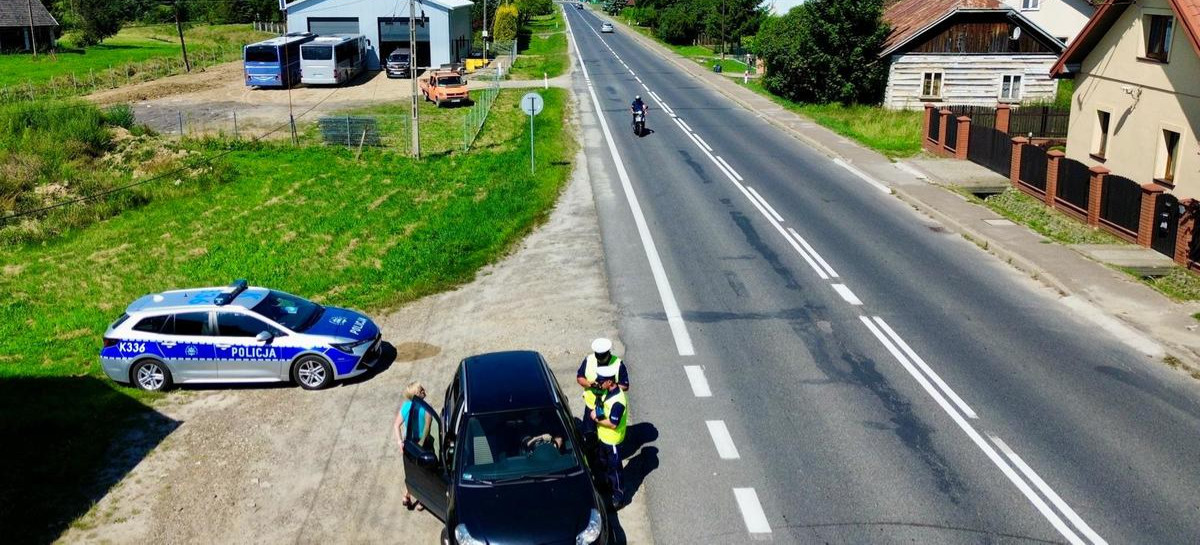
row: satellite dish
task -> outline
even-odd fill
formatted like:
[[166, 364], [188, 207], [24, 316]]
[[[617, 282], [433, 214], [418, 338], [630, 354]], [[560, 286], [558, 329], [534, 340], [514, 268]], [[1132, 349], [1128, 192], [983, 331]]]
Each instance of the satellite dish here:
[[1011, 40], [1016, 40], [1020, 39], [1022, 31], [1023, 30], [1019, 27], [1014, 27], [1011, 34]]

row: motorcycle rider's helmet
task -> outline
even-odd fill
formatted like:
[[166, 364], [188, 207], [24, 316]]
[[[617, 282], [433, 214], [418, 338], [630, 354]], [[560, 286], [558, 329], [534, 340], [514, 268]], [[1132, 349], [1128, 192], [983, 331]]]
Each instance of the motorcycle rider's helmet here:
[[640, 95], [636, 95], [635, 98], [635, 100], [639, 100], [640, 101], [642, 97]]

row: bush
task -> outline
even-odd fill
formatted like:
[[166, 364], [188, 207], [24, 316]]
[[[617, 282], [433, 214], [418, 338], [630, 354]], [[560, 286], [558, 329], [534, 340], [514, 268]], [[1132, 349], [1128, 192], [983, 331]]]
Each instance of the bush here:
[[499, 6], [496, 10], [493, 28], [493, 38], [495, 41], [508, 42], [515, 40], [517, 36], [519, 20], [519, 14], [516, 6], [512, 4], [506, 4]]
[[108, 125], [121, 127], [127, 129], [132, 129], [135, 122], [135, 118], [133, 110], [128, 104], [119, 104], [110, 107], [104, 111], [104, 120]]
[[646, 27], [656, 27], [658, 19], [658, 13], [656, 9], [652, 7], [627, 7], [620, 14], [635, 25]]

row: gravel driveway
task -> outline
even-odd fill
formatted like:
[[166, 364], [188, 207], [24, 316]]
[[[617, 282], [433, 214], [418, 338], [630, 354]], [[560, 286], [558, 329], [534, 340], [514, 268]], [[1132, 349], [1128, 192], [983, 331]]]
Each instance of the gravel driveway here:
[[[131, 471], [94, 508], [59, 539], [63, 542], [167, 543], [436, 543], [442, 524], [428, 513], [406, 511], [400, 504], [403, 493], [403, 468], [390, 428], [405, 385], [415, 379], [426, 384], [432, 405], [440, 407], [447, 382], [460, 359], [475, 353], [512, 349], [537, 349], [548, 359], [566, 391], [573, 391], [574, 370], [595, 335], [616, 336], [616, 322], [609, 296], [595, 209], [585, 168], [578, 168], [547, 224], [532, 234], [505, 260], [480, 272], [475, 281], [452, 292], [432, 296], [389, 313], [376, 313], [386, 340], [394, 345], [395, 362], [370, 379], [313, 393], [293, 387], [260, 387], [236, 389], [187, 389], [170, 394], [154, 408], [181, 425]], [[633, 505], [619, 513], [629, 543], [649, 543], [650, 535], [641, 494]], [[575, 164], [586, 164], [581, 154]]]

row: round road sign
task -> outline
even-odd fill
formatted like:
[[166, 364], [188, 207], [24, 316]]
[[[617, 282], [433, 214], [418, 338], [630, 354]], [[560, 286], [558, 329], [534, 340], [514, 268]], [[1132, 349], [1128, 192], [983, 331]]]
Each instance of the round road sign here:
[[527, 115], [536, 116], [542, 111], [544, 104], [543, 98], [537, 92], [529, 92], [522, 97], [520, 103], [522, 109]]

